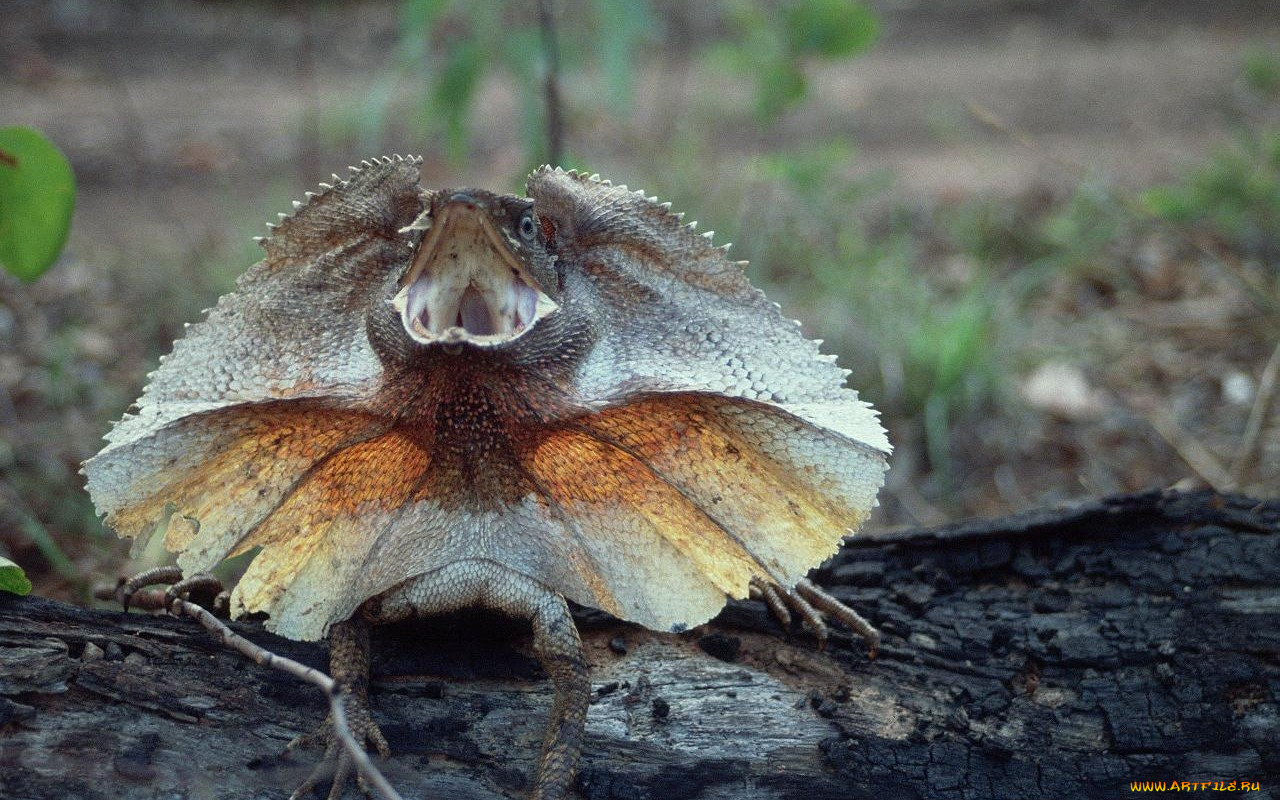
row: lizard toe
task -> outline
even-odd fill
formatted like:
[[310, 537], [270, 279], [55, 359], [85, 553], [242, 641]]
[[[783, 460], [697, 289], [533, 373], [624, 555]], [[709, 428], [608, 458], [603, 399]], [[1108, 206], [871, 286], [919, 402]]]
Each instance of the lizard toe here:
[[164, 604], [157, 593], [141, 592], [144, 588], [159, 584], [170, 585], [182, 581], [182, 572], [178, 566], [162, 566], [143, 571], [123, 581], [116, 589], [116, 597], [126, 612], [133, 606], [148, 610], [158, 610], [169, 607]]
[[[322, 746], [324, 751], [320, 761], [293, 793], [289, 800], [301, 800], [311, 796], [317, 788], [331, 781], [328, 800], [340, 800], [353, 775], [357, 774], [355, 762], [335, 730], [332, 713], [316, 730], [296, 737], [286, 745], [286, 755], [296, 750]], [[363, 749], [371, 747], [383, 758], [390, 757], [390, 746], [373, 718], [366, 699], [350, 694], [345, 697], [345, 711], [349, 728], [353, 738]], [[361, 792], [369, 797], [370, 789], [362, 779], [356, 782]]]
[[751, 597], [765, 602], [784, 630], [788, 630], [794, 615], [799, 616], [802, 626], [814, 636], [820, 649], [824, 649], [830, 636], [828, 619], [841, 623], [868, 643], [869, 657], [874, 658], [877, 654], [881, 635], [872, 625], [854, 610], [807, 579], [801, 579], [791, 591], [771, 581], [754, 577], [750, 583]]

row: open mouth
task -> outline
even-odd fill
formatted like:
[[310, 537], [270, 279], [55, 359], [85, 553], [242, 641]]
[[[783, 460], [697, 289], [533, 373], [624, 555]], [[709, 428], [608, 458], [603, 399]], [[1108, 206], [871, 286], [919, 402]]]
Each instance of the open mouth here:
[[460, 194], [450, 199], [430, 220], [430, 227], [399, 290], [391, 302], [399, 313], [406, 332], [419, 343], [496, 345], [518, 338], [538, 320], [558, 308], [523, 267], [506, 235], [471, 197]]

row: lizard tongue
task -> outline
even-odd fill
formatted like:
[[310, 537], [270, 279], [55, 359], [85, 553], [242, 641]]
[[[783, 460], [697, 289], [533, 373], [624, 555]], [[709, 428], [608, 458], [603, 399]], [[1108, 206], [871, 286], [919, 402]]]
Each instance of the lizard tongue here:
[[[400, 291], [392, 302], [405, 320], [421, 334], [439, 333], [450, 326], [446, 319], [475, 337], [503, 332], [499, 328], [509, 331], [514, 325], [502, 325], [502, 319], [495, 319], [494, 311], [484, 292], [473, 285], [469, 285], [460, 296], [442, 286], [429, 275], [425, 275]], [[529, 306], [524, 315], [526, 320], [532, 317], [533, 304], [521, 296], [521, 307]], [[536, 292], [526, 290], [533, 295], [532, 300], [536, 304]], [[509, 287], [507, 293], [515, 294], [515, 290]], [[515, 304], [507, 301], [504, 308]]]
[[495, 328], [489, 306], [481, 292], [473, 286], [469, 286], [464, 292], [461, 299], [458, 316], [462, 326], [470, 335], [487, 335], [495, 333]]
[[459, 336], [482, 337], [481, 343], [496, 343], [521, 333], [541, 317], [557, 308], [556, 304], [514, 271], [505, 269], [498, 270], [454, 269], [441, 271], [426, 269], [389, 301], [397, 311], [406, 330], [420, 342], [427, 343], [443, 338], [455, 339]]

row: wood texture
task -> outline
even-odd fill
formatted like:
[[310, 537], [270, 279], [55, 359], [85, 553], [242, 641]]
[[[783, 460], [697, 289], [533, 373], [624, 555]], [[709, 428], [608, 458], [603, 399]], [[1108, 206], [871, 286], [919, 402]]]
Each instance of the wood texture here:
[[[819, 583], [863, 612], [885, 635], [881, 656], [869, 662], [860, 643], [838, 633], [824, 654], [800, 631], [785, 640], [760, 603], [735, 603], [711, 624], [680, 635], [657, 634], [586, 611], [579, 614], [595, 688], [577, 791], [588, 800], [662, 798], [992, 798], [1129, 796], [1133, 780], [1259, 782], [1253, 797], [1280, 797], [1280, 502], [1211, 495], [1150, 492], [1106, 499], [1069, 510], [859, 537], [815, 575]], [[279, 757], [286, 742], [324, 718], [324, 700], [311, 689], [224, 651], [192, 622], [76, 608], [40, 599], [0, 598], [0, 796], [7, 798], [284, 798], [308, 771], [315, 753]], [[405, 797], [518, 798], [527, 787], [551, 697], [519, 626], [493, 617], [460, 616], [375, 631], [373, 709], [396, 754], [382, 766]], [[282, 640], [247, 622], [235, 629], [277, 652], [323, 668], [323, 647]]]

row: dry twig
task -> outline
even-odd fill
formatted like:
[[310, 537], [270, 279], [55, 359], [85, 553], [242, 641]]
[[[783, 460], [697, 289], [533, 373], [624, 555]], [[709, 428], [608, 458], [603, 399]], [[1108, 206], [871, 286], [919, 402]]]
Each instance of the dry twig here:
[[321, 689], [328, 697], [335, 732], [352, 758], [361, 778], [374, 789], [382, 800], [404, 800], [377, 768], [351, 733], [347, 720], [343, 701], [345, 692], [331, 677], [320, 671], [288, 658], [277, 655], [237, 634], [206, 609], [190, 601], [178, 597], [169, 608], [175, 616], [187, 615], [194, 618], [225, 646], [238, 652], [258, 664], [280, 670]]
[[1170, 414], [1153, 402], [1135, 402], [1131, 404], [1202, 481], [1216, 492], [1224, 493], [1234, 491], [1236, 484], [1231, 474], [1209, 448], [1187, 430]]
[[1278, 342], [1263, 370], [1251, 410], [1231, 467], [1230, 473], [1239, 487], [1249, 483], [1261, 449], [1263, 429], [1280, 381], [1280, 342]]

